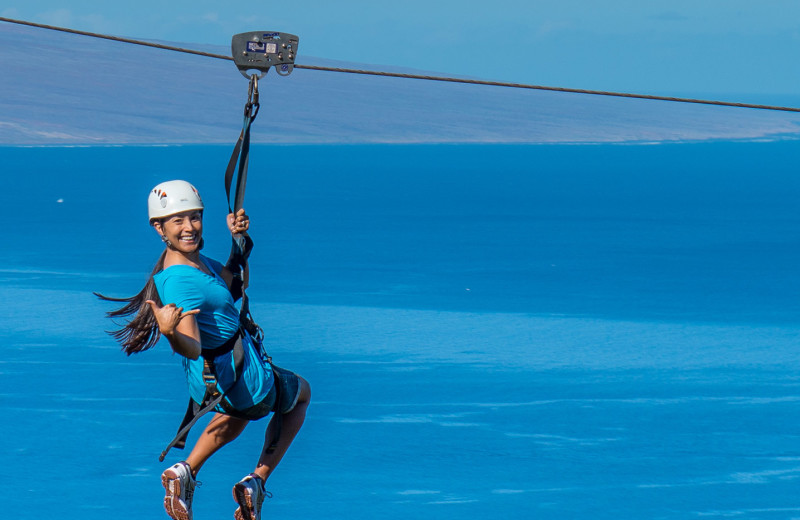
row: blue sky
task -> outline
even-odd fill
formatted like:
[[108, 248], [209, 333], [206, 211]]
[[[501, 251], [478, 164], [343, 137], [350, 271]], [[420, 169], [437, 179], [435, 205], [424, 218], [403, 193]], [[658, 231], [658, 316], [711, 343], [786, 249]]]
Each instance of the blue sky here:
[[53, 0], [8, 0], [0, 8], [2, 16], [126, 36], [183, 42], [229, 45], [232, 33], [265, 29], [292, 32], [302, 37], [298, 63], [304, 55], [387, 66], [397, 66], [492, 79], [556, 86], [768, 102], [780, 97], [800, 96], [800, 70], [795, 60], [800, 53], [800, 3], [795, 0], [693, 0], [648, 1], [644, 0], [494, 0], [490, 2], [467, 0], [410, 0], [386, 2], [364, 0], [232, 3], [209, 0], [139, 0], [135, 1], [76, 0], [66, 3]]

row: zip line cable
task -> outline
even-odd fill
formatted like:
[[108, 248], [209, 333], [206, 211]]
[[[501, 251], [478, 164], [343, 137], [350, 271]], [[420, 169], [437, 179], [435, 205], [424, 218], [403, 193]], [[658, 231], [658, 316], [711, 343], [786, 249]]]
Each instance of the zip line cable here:
[[[800, 112], [800, 108], [768, 105], [731, 102], [627, 93], [556, 87], [526, 84], [423, 75], [356, 69], [327, 67], [295, 64], [293, 68], [298, 69], [400, 78], [490, 86], [594, 95], [686, 103], [790, 112]], [[139, 40], [96, 33], [8, 18], [0, 17], [0, 21], [39, 28], [98, 38], [196, 55], [200, 56], [233, 61], [232, 57], [228, 56]]]
[[202, 56], [233, 61], [233, 57], [211, 53], [161, 44], [139, 40], [77, 30], [63, 27], [42, 24], [26, 21], [0, 17], [0, 21], [16, 24], [51, 30], [86, 36], [114, 41], [139, 45], [161, 49], [175, 51]]

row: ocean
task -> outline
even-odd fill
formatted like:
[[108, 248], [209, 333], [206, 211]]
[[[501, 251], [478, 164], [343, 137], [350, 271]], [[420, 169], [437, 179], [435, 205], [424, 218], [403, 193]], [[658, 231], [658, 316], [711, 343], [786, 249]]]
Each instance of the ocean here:
[[[796, 166], [800, 141], [607, 145], [254, 145], [245, 206], [252, 220], [251, 301], [275, 361], [309, 379], [314, 395], [305, 427], [267, 486], [275, 496], [264, 504], [264, 517], [337, 518], [503, 518], [580, 519], [799, 518], [800, 438], [795, 418], [800, 413], [799, 328], [800, 182]], [[198, 187], [205, 201], [205, 254], [224, 260], [229, 250], [223, 177], [230, 146], [0, 147], [5, 180], [0, 278], [4, 437], [0, 499], [9, 518], [164, 518], [160, 473], [183, 454], [174, 450], [163, 465], [156, 459], [180, 422], [187, 396], [180, 364], [167, 345], [127, 358], [104, 331], [115, 327], [103, 314], [112, 307], [91, 295], [129, 296], [141, 289], [162, 245], [146, 221], [146, 193], [160, 181], [183, 177]], [[195, 519], [230, 517], [235, 508], [229, 488], [255, 466], [266, 422], [255, 423], [204, 466], [195, 498]]]

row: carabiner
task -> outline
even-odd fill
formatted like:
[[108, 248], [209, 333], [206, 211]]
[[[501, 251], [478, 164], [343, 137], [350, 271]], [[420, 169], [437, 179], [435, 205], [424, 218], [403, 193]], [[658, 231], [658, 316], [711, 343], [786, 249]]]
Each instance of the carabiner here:
[[255, 74], [250, 76], [250, 80], [248, 88], [248, 99], [244, 109], [245, 116], [254, 119], [258, 112], [260, 106], [259, 99], [258, 81], [259, 77]]

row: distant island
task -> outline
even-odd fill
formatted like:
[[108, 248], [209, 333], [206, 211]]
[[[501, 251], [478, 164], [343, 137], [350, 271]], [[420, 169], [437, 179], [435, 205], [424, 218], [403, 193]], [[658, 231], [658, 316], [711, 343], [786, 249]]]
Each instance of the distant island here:
[[[800, 138], [800, 114], [505, 88], [366, 76], [296, 69], [290, 77], [280, 77], [272, 71], [261, 82], [261, 111], [253, 133], [253, 142], [268, 143], [639, 143], [714, 140], [752, 140]], [[0, 23], [0, 92], [0, 145], [154, 144], [230, 143], [238, 136], [248, 84], [231, 62], [27, 27]], [[297, 62], [303, 64], [411, 72], [391, 67], [337, 62], [302, 55], [302, 45]], [[178, 45], [228, 55], [227, 47], [190, 44]]]

